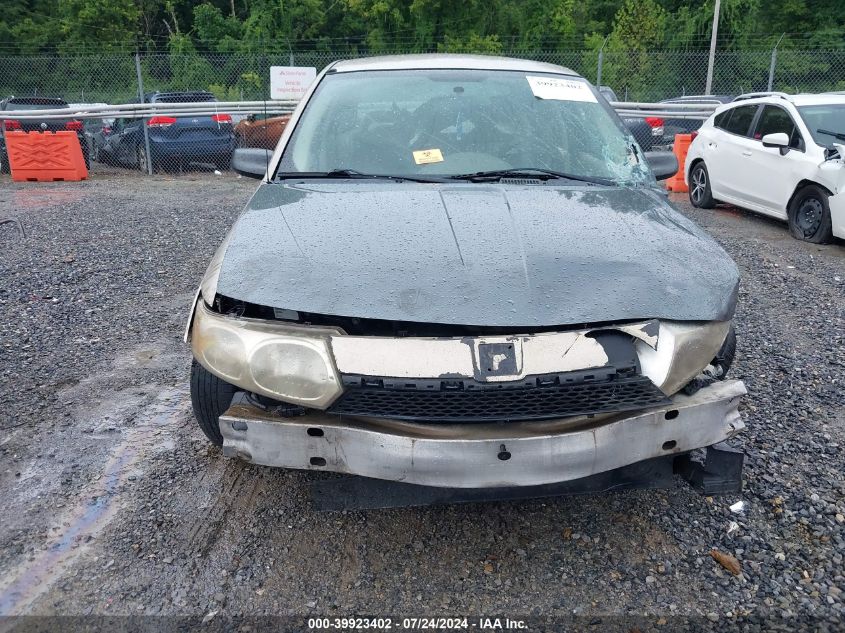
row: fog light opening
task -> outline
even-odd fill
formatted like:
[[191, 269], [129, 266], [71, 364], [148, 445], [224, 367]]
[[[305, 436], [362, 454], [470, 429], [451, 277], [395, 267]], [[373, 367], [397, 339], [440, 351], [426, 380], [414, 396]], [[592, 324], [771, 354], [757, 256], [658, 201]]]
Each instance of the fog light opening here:
[[665, 442], [662, 444], [662, 448], [665, 452], [666, 451], [674, 449], [677, 445], [677, 441], [673, 440], [670, 440]]
[[310, 460], [310, 464], [313, 466], [317, 466], [319, 467], [326, 466], [326, 461], [324, 458], [320, 457], [311, 457]]
[[313, 428], [313, 427], [307, 429], [307, 434], [312, 437], [322, 437], [324, 436], [324, 432], [322, 429], [318, 428]]
[[670, 420], [677, 418], [679, 414], [679, 410], [669, 410], [664, 414], [665, 419]]

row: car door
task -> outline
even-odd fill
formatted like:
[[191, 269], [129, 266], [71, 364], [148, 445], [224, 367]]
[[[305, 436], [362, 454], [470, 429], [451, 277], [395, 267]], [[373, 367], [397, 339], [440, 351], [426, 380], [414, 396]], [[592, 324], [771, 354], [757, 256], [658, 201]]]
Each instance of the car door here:
[[706, 166], [710, 175], [712, 192], [716, 198], [738, 203], [744, 199], [744, 182], [742, 170], [746, 156], [743, 155], [750, 149], [746, 146], [750, 141], [750, 131], [759, 107], [756, 103], [732, 108], [721, 113], [715, 118], [713, 130], [705, 142], [703, 150]]
[[125, 118], [118, 118], [113, 121], [111, 134], [103, 139], [103, 148], [104, 152], [110, 155], [114, 160], [122, 162], [121, 149], [121, 138], [125, 125]]
[[[805, 141], [787, 109], [779, 105], [766, 104], [757, 120], [752, 135], [750, 154], [747, 158], [745, 169], [748, 175], [747, 195], [750, 201], [760, 206], [760, 211], [782, 219], [787, 217], [787, 203], [800, 178], [797, 174], [803, 173], [801, 162], [813, 161], [805, 152]], [[766, 135], [779, 132], [785, 133], [790, 139], [789, 149], [783, 154], [779, 148], [768, 148], [763, 146], [761, 138]]]
[[138, 143], [138, 139], [142, 132], [143, 119], [122, 119], [122, 124], [118, 132], [113, 134], [111, 138], [116, 150], [116, 156], [119, 161], [125, 164], [134, 165], [136, 161], [136, 150]]

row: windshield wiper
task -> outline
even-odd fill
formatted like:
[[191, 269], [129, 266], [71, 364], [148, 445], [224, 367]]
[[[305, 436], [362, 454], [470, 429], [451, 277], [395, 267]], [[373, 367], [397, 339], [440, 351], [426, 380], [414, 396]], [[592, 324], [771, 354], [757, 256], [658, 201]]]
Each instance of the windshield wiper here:
[[352, 179], [378, 179], [398, 181], [407, 181], [427, 183], [440, 182], [445, 182], [441, 179], [428, 177], [420, 177], [408, 175], [397, 175], [369, 174], [350, 169], [335, 169], [325, 172], [284, 172], [277, 174], [277, 178], [337, 179], [335, 178]]
[[845, 141], [845, 133], [836, 132], [823, 129], [817, 129], [816, 132], [834, 137], [838, 140]]
[[562, 179], [599, 185], [611, 185], [615, 184], [612, 180], [570, 174], [542, 168], [513, 168], [497, 170], [491, 170], [451, 176], [448, 178], [456, 180], [467, 180], [475, 182], [497, 181], [503, 178], [532, 178], [543, 180]]

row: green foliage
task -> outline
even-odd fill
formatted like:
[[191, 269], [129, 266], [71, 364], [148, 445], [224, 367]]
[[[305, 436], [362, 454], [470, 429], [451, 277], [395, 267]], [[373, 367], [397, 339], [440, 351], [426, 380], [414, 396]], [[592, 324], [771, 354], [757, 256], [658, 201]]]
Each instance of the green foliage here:
[[[155, 53], [172, 50], [172, 38], [187, 37], [197, 50], [222, 53], [280, 50], [365, 50], [369, 51], [459, 49], [475, 42], [484, 51], [502, 49], [565, 50], [594, 47], [609, 34], [609, 46], [617, 50], [641, 50], [672, 47], [705, 48], [712, 22], [713, 0], [417, 0], [149, 0], [3, 0], [4, 10], [0, 15], [0, 47], [8, 53], [25, 54], [40, 52], [103, 52], [140, 49]], [[798, 48], [805, 43], [845, 50], [845, 4], [840, 0], [721, 0], [720, 47], [736, 50], [771, 45], [785, 32], [784, 46]]]
[[[602, 83], [642, 100], [702, 90], [715, 0], [60, 0], [4, 0], [0, 20], [0, 95], [38, 90], [59, 94], [84, 94], [103, 101], [132, 93], [135, 65], [130, 54], [140, 50], [146, 89], [207, 89], [222, 97], [265, 98], [268, 94], [269, 66], [291, 63], [321, 67], [334, 59], [358, 55], [438, 51], [520, 55], [566, 65], [595, 80], [600, 48], [604, 59]], [[845, 2], [841, 0], [722, 0], [714, 89], [765, 88], [771, 49], [783, 34], [775, 86], [809, 89], [841, 87], [845, 63]], [[832, 55], [800, 54], [805, 47], [842, 51]], [[53, 55], [31, 63], [3, 57]]]

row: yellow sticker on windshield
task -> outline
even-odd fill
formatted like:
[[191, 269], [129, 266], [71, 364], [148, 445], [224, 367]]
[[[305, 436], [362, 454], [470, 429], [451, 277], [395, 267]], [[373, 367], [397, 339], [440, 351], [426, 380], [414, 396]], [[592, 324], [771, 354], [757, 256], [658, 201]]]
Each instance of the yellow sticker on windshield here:
[[412, 153], [416, 164], [428, 164], [432, 163], [443, 162], [444, 160], [440, 149], [430, 149], [415, 151]]

